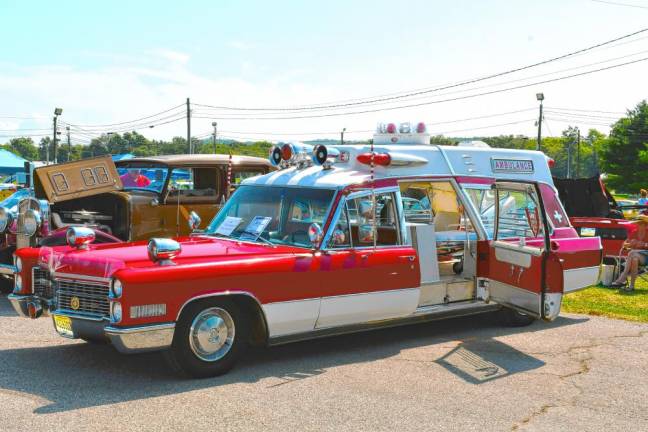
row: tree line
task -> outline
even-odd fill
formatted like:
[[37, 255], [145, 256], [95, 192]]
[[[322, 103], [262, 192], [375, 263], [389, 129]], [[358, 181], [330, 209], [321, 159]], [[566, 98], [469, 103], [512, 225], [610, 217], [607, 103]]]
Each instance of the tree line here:
[[[561, 137], [542, 137], [541, 150], [556, 162], [552, 170], [554, 176], [564, 178], [570, 173], [572, 177], [591, 177], [605, 172], [607, 185], [619, 192], [635, 192], [642, 188], [648, 189], [648, 103], [644, 100], [613, 124], [609, 136], [595, 129], [581, 132], [580, 147], [577, 142], [577, 129], [571, 126], [562, 132]], [[64, 142], [59, 143], [57, 156], [59, 162], [103, 155], [128, 153], [138, 156], [147, 156], [188, 153], [187, 139], [175, 136], [171, 141], [149, 139], [134, 131], [121, 134], [105, 135], [92, 139], [89, 145], [68, 145]], [[201, 140], [192, 138], [196, 153], [207, 153], [232, 154], [267, 157], [272, 143], [267, 141], [247, 142], [230, 141], [213, 144], [211, 140]], [[431, 144], [454, 145], [463, 140], [482, 140], [492, 147], [534, 150], [536, 146], [537, 139], [519, 135], [503, 135], [492, 137], [466, 137], [462, 138], [438, 136], [431, 137]], [[53, 154], [52, 138], [45, 137], [37, 144], [29, 137], [12, 139], [1, 147], [31, 161], [46, 159], [48, 149], [51, 158]]]

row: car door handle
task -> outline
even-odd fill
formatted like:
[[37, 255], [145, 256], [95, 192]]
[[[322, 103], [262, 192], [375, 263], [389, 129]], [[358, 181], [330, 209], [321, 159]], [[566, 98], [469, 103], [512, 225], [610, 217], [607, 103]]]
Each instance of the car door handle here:
[[399, 258], [406, 261], [413, 262], [415, 261], [416, 257], [415, 255], [408, 255], [404, 256], [400, 256]]

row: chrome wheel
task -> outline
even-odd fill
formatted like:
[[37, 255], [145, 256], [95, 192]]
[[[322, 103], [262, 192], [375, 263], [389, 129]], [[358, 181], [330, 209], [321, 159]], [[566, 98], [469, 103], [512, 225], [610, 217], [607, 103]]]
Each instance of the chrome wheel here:
[[230, 350], [234, 342], [235, 334], [235, 328], [234, 321], [229, 313], [224, 309], [217, 307], [212, 307], [202, 311], [196, 315], [191, 325], [189, 335], [189, 344], [192, 351], [199, 359], [208, 362], [214, 362], [223, 358]]

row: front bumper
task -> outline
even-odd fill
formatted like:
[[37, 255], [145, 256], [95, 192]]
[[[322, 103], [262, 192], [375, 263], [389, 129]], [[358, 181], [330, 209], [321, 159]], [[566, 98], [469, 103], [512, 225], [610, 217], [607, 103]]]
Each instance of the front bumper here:
[[29, 318], [29, 315], [27, 307], [28, 303], [32, 302], [32, 301], [36, 300], [34, 296], [27, 296], [23, 295], [9, 294], [8, 298], [13, 308], [19, 316]]
[[153, 351], [166, 349], [171, 346], [175, 329], [175, 323], [166, 323], [145, 326], [120, 328], [116, 327], [108, 326], [104, 330], [107, 337], [119, 352], [127, 354]]

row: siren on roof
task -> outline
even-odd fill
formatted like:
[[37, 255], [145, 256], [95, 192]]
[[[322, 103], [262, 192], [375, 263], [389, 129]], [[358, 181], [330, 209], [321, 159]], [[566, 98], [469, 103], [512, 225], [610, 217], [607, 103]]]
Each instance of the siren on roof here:
[[291, 143], [280, 143], [271, 147], [269, 158], [272, 165], [280, 168], [297, 167], [297, 169], [301, 169], [314, 165], [319, 165], [328, 170], [334, 162], [346, 162], [350, 159], [348, 152], [339, 150], [333, 147], [327, 147], [321, 144], [315, 146], [299, 142]]

